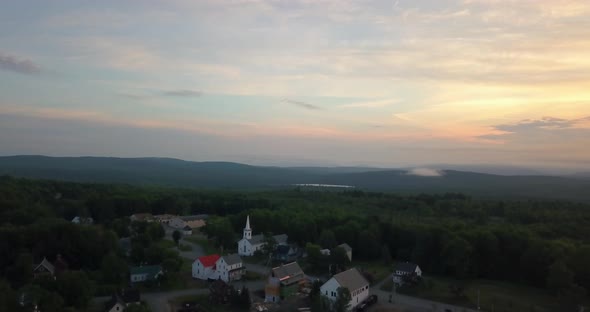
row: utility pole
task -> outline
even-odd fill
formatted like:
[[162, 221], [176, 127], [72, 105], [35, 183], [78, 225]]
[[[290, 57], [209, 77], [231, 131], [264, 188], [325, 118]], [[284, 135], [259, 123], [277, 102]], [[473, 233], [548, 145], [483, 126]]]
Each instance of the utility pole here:
[[477, 309], [480, 310], [480, 288], [478, 288], [477, 301]]

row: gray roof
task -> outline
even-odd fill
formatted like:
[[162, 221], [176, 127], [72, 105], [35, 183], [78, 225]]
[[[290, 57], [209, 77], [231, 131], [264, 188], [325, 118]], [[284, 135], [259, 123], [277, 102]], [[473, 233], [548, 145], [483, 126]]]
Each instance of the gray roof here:
[[[256, 234], [258, 235], [253, 235], [251, 239], [247, 240], [253, 245], [261, 244], [264, 240], [264, 235], [262, 234]], [[277, 243], [278, 244], [286, 244], [289, 237], [285, 234], [281, 234], [279, 235], [274, 235], [273, 237]]]
[[398, 263], [396, 266], [396, 271], [409, 272], [407, 273], [415, 272], [416, 269], [418, 265], [414, 263], [408, 262], [404, 262], [402, 263]]
[[256, 245], [262, 242], [264, 238], [263, 234], [256, 234], [258, 235], [254, 235], [248, 240], [252, 245]]
[[282, 234], [278, 235], [275, 235], [273, 236], [278, 244], [286, 244], [288, 239], [288, 235], [286, 234]]
[[352, 251], [352, 249], [348, 244], [344, 243], [337, 246], [338, 247], [343, 248], [344, 250], [348, 252], [348, 251]]
[[53, 264], [49, 262], [46, 258], [43, 258], [42, 262], [40, 264], [35, 267], [34, 271], [37, 271], [38, 268], [42, 266], [49, 272], [52, 274], [54, 274], [55, 270], [55, 268]]
[[305, 275], [301, 268], [296, 261], [291, 263], [279, 266], [272, 269], [272, 273], [273, 277], [279, 278], [283, 284], [289, 285], [299, 281], [305, 278]]
[[334, 275], [333, 277], [340, 285], [342, 287], [348, 288], [351, 292], [360, 288], [368, 285], [369, 283], [356, 268], [354, 268]]
[[231, 265], [243, 262], [242, 261], [241, 257], [237, 254], [229, 254], [231, 255], [222, 256], [222, 257], [227, 264], [230, 265]]

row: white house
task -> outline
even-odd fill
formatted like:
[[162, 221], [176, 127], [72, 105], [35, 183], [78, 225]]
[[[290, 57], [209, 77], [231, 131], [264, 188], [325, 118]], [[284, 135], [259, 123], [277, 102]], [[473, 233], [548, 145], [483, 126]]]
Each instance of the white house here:
[[392, 276], [393, 278], [393, 282], [399, 285], [403, 284], [404, 275], [405, 276], [409, 276], [414, 275], [414, 277], [420, 277], [422, 276], [422, 272], [418, 265], [414, 263], [406, 262], [402, 263], [398, 263]]
[[335, 275], [320, 287], [320, 294], [333, 302], [337, 301], [338, 293], [338, 288], [342, 287], [348, 289], [351, 295], [351, 300], [349, 306], [349, 311], [354, 309], [369, 297], [369, 283], [360, 273], [357, 269], [353, 268]]
[[[252, 236], [252, 230], [250, 227], [249, 216], [247, 216], [246, 226], [243, 231], [243, 237], [238, 243], [238, 254], [241, 256], [252, 256], [257, 251], [262, 250], [265, 244], [264, 239], [264, 235], [260, 234]], [[288, 237], [286, 234], [281, 234], [279, 235], [274, 235], [273, 237], [277, 243], [277, 245], [284, 245], [287, 243]]]
[[217, 261], [219, 260], [220, 256], [216, 254], [204, 256], [198, 258], [193, 262], [192, 267], [192, 277], [198, 279], [206, 280], [210, 278], [214, 277], [214, 275], [216, 270], [215, 266]]
[[134, 267], [130, 268], [130, 281], [133, 283], [138, 283], [148, 281], [153, 281], [158, 279], [163, 273], [162, 267], [159, 265], [151, 265], [149, 266], [144, 266]]
[[187, 225], [188, 226], [185, 226], [182, 230], [182, 234], [186, 236], [191, 236], [193, 231], [191, 227]]
[[77, 224], [86, 224], [90, 225], [93, 224], [94, 221], [93, 218], [89, 217], [83, 217], [77, 216], [73, 218], [71, 222]]
[[139, 291], [128, 289], [130, 290], [125, 290], [121, 293], [113, 294], [112, 298], [107, 302], [105, 307], [105, 311], [110, 312], [122, 312], [128, 307], [132, 305], [137, 305], [141, 304]]
[[239, 255], [235, 254], [231, 254], [219, 258], [216, 263], [216, 273], [219, 278], [227, 283], [236, 280], [240, 280], [244, 274], [245, 268]]
[[205, 280], [211, 279], [214, 280], [220, 279], [225, 282], [229, 282], [241, 279], [245, 270], [245, 268], [241, 259], [238, 254], [233, 254], [219, 257], [221, 256], [214, 254], [212, 255], [200, 257], [193, 262], [192, 269], [192, 274], [193, 278]]

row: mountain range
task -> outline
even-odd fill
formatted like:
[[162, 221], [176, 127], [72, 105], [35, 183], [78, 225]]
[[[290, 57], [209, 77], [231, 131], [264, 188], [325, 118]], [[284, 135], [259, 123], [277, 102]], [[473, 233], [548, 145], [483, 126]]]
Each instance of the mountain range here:
[[195, 162], [169, 158], [124, 158], [102, 157], [64, 157], [28, 156], [8, 156], [0, 157], [0, 175], [81, 182], [118, 183], [193, 188], [224, 189], [255, 189], [292, 188], [296, 184], [323, 184], [352, 186], [361, 190], [409, 193], [426, 192], [430, 193], [451, 192], [459, 192], [479, 197], [567, 199], [581, 201], [590, 201], [590, 180], [580, 176], [563, 177], [540, 175], [500, 175], [454, 170], [430, 170], [437, 174], [423, 176], [410, 169], [392, 169], [361, 167], [273, 167], [257, 166], [228, 162]]

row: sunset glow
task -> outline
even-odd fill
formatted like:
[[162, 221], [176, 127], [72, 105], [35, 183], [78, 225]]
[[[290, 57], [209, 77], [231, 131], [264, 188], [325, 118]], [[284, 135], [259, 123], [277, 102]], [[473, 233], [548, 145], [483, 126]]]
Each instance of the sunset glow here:
[[590, 159], [590, 1], [556, 0], [448, 0], [392, 1], [304, 0], [284, 1], [240, 0], [154, 0], [146, 1], [3, 1], [0, 13], [0, 154], [160, 156], [197, 160], [226, 160], [262, 164], [307, 164], [399, 166], [443, 163], [466, 164], [498, 164], [589, 168]]

